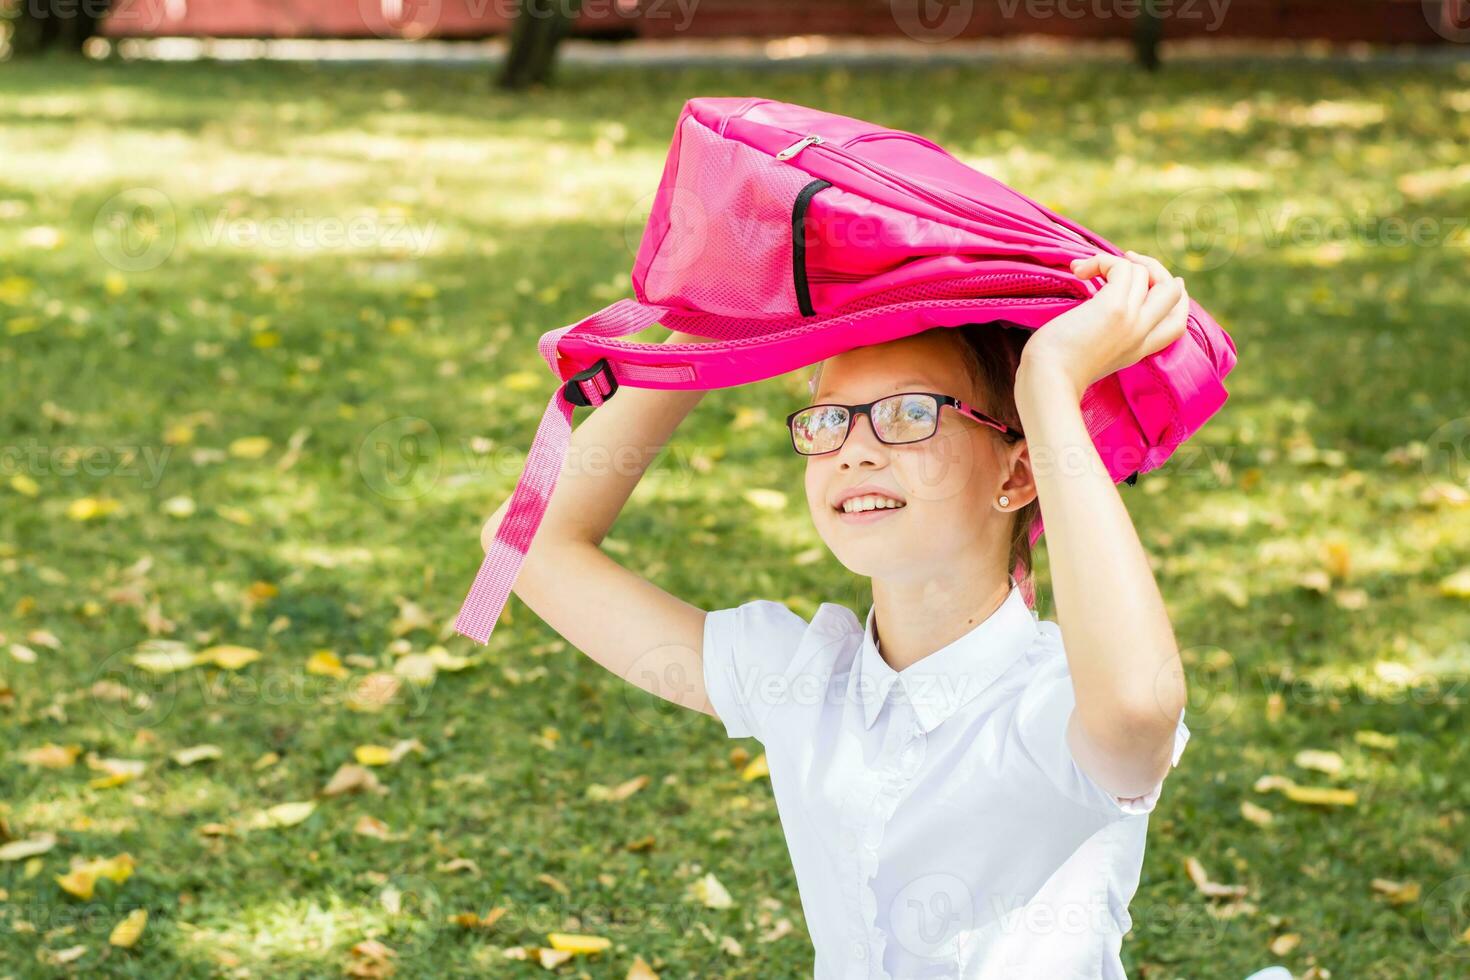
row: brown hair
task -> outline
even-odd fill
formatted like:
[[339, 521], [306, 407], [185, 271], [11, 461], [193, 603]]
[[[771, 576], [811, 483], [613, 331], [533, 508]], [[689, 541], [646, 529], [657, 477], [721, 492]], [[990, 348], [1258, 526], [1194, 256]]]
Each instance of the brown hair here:
[[[1031, 330], [1008, 321], [999, 320], [964, 324], [955, 327], [935, 327], [922, 331], [920, 335], [939, 332], [956, 338], [967, 369], [973, 381], [972, 404], [978, 409], [1015, 428], [1020, 428], [1019, 412], [1015, 400], [1014, 383], [1024, 346], [1031, 335]], [[1022, 583], [1032, 575], [1033, 558], [1030, 537], [1031, 527], [1040, 510], [1039, 501], [1034, 499], [1014, 513], [1007, 572], [1021, 566], [1025, 571], [1017, 580]], [[809, 379], [809, 390], [814, 396], [818, 387], [822, 364], [818, 362]]]

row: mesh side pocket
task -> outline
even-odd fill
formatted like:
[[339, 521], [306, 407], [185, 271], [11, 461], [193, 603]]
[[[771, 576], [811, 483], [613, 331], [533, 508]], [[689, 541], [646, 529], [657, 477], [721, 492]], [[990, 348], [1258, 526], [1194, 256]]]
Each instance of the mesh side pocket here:
[[644, 283], [649, 302], [724, 317], [782, 318], [799, 314], [793, 276], [792, 208], [800, 188], [812, 179], [805, 173], [736, 141], [722, 138], [689, 116], [682, 123], [679, 161], [668, 206], [669, 230], [657, 248]]

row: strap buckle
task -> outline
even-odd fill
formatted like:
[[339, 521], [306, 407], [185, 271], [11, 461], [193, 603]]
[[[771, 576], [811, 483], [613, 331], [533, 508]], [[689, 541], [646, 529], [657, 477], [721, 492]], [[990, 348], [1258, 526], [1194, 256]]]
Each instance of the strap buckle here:
[[593, 365], [569, 377], [563, 387], [563, 395], [572, 404], [585, 407], [600, 405], [613, 395], [619, 386], [613, 374], [606, 358], [600, 358]]

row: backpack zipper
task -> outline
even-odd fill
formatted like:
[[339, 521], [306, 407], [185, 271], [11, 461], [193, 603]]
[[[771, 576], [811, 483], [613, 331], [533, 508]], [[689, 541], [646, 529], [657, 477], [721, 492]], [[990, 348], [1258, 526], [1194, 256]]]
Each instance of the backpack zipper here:
[[[817, 146], [868, 172], [880, 180], [905, 192], [924, 199], [945, 211], [972, 220], [990, 222], [1001, 216], [965, 198], [915, 183], [878, 164], [867, 161], [841, 146], [834, 145], [819, 135], [809, 134], [777, 153], [775, 159], [787, 162], [809, 146]], [[854, 139], [861, 139], [877, 134], [865, 134]]]

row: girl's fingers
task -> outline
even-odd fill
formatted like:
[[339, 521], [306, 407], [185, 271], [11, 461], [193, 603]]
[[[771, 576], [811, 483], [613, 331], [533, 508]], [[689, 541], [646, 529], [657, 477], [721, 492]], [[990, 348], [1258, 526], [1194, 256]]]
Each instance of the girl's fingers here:
[[1179, 300], [1184, 291], [1182, 280], [1171, 276], [1161, 284], [1150, 287], [1139, 314], [1139, 322], [1145, 334], [1151, 332], [1158, 324], [1169, 316], [1177, 309]]
[[1189, 295], [1183, 287], [1182, 280], [1178, 280], [1182, 286], [1177, 300], [1167, 313], [1153, 329], [1148, 332], [1144, 345], [1145, 356], [1167, 347], [1186, 332], [1190, 305]]
[[1152, 325], [1147, 323], [1139, 324], [1139, 315], [1150, 291], [1150, 270], [1138, 263], [1132, 261], [1133, 275], [1130, 281], [1127, 308], [1131, 313], [1130, 322], [1140, 326]]
[[1167, 270], [1160, 261], [1150, 256], [1140, 254], [1130, 250], [1123, 253], [1132, 260], [1138, 262], [1150, 270], [1150, 285], [1156, 286], [1167, 283], [1170, 279], [1174, 278]]

